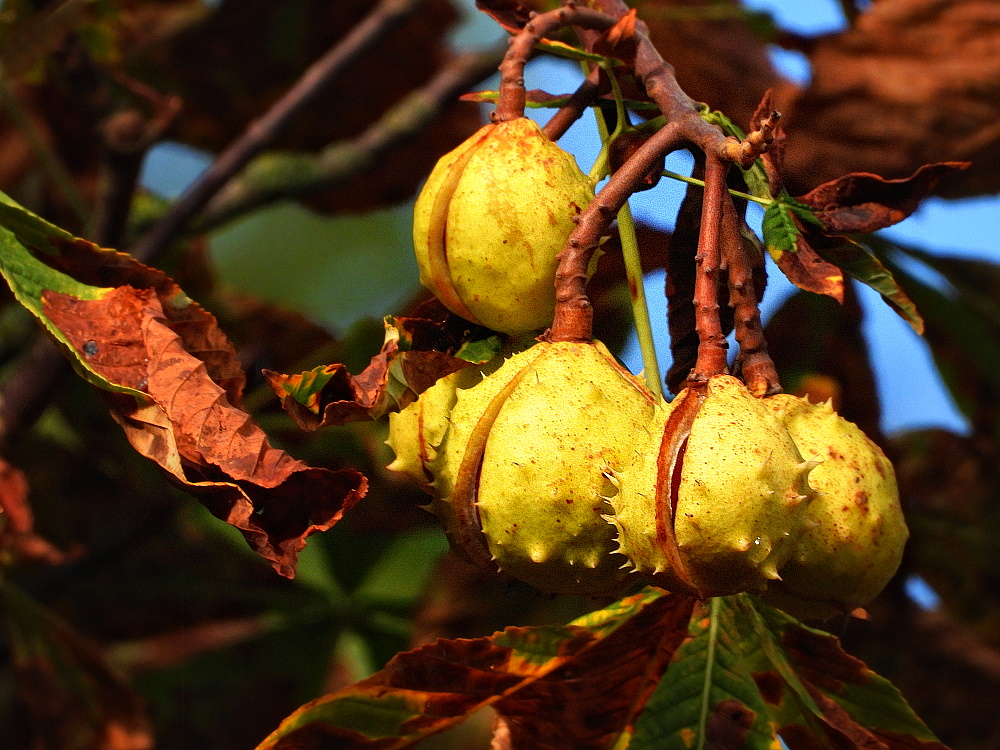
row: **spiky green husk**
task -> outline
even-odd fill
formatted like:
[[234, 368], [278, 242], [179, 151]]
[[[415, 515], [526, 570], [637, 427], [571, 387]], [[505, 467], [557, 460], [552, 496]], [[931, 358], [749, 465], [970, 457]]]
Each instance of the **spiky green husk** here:
[[[803, 460], [793, 441], [766, 405], [752, 396], [742, 383], [731, 376], [716, 376], [702, 390], [687, 388], [668, 409], [661, 409], [652, 441], [620, 476], [620, 492], [610, 500], [614, 510], [611, 521], [618, 529], [620, 551], [655, 584], [705, 597], [760, 590], [778, 577], [778, 570], [792, 553], [791, 540], [799, 533], [812, 492], [807, 480], [812, 464]], [[688, 420], [680, 419], [684, 410], [690, 414]]]
[[[620, 570], [622, 559], [614, 555], [613, 530], [603, 517], [611, 509], [604, 497], [616, 490], [607, 477], [626, 463], [653, 412], [654, 398], [598, 343], [541, 343], [515, 356], [479, 385], [459, 393], [449, 428], [432, 465], [438, 499], [433, 504], [454, 544], [470, 558], [483, 557], [484, 547], [500, 571], [547, 592], [597, 595], [620, 592], [627, 574]], [[481, 539], [472, 539], [462, 516], [470, 502], [474, 503]]]
[[893, 467], [882, 451], [857, 426], [838, 416], [829, 403], [815, 405], [802, 398], [780, 395], [764, 400], [781, 420], [804, 456], [819, 463], [810, 475], [810, 482], [819, 494], [809, 507], [803, 532], [797, 539], [793, 555], [780, 569], [782, 581], [769, 588], [764, 598], [801, 619], [827, 619], [869, 603], [882, 589], [899, 567], [908, 533], [900, 505]]
[[448, 425], [448, 419], [457, 399], [457, 391], [472, 386], [482, 380], [484, 367], [468, 367], [441, 378], [404, 409], [389, 415], [389, 434], [386, 442], [394, 452], [396, 458], [386, 467], [390, 470], [406, 475], [430, 494], [432, 477], [428, 467], [434, 458]]
[[573, 219], [593, 200], [593, 187], [572, 156], [546, 137], [532, 120], [523, 118], [487, 125], [439, 161], [418, 197], [414, 211], [414, 243], [422, 281], [452, 312], [490, 328], [514, 335], [544, 327], [552, 321], [555, 302], [553, 281], [557, 264], [556, 257], [573, 229]]

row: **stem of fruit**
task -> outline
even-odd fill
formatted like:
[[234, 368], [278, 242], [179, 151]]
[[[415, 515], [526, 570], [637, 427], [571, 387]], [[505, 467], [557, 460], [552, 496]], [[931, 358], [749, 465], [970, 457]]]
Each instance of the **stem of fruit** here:
[[[647, 386], [658, 398], [663, 396], [659, 363], [655, 349], [651, 323], [645, 293], [642, 267], [633, 218], [627, 200], [618, 213], [618, 226], [627, 280], [631, 298], [634, 322], [643, 363], [644, 375]], [[605, 156], [612, 137], [608, 132], [607, 124], [603, 114], [599, 108], [594, 108], [599, 130], [604, 146], [602, 152]], [[622, 106], [619, 111], [618, 124], [614, 137], [624, 128], [626, 114]], [[617, 86], [613, 85], [618, 102], [621, 103], [620, 92]]]
[[711, 377], [726, 372], [726, 354], [728, 346], [720, 321], [718, 297], [723, 209], [723, 201], [727, 200], [725, 180], [728, 167], [722, 160], [711, 154], [706, 154], [706, 182], [701, 217], [701, 223], [696, 260], [697, 274], [695, 282], [694, 302], [695, 308], [695, 327], [699, 337], [698, 354], [696, 364], [688, 379], [689, 383], [707, 382]]
[[553, 141], [557, 141], [597, 98], [599, 91], [599, 79], [600, 69], [595, 67], [572, 95], [565, 105], [559, 109], [542, 129], [543, 133]]
[[492, 120], [501, 122], [513, 120], [524, 116], [526, 97], [524, 82], [524, 67], [535, 45], [545, 36], [567, 26], [604, 31], [614, 25], [615, 19], [603, 13], [586, 8], [577, 8], [573, 6], [564, 6], [553, 10], [535, 15], [520, 32], [510, 39], [510, 47], [499, 68], [501, 75], [496, 109], [492, 115]]
[[714, 655], [717, 642], [718, 624], [721, 600], [718, 596], [709, 600], [709, 627], [707, 637], [707, 650], [705, 662], [705, 672], [703, 682], [698, 725], [699, 731], [696, 748], [702, 750], [707, 746], [707, 732], [706, 732], [711, 705], [710, 701], [713, 672], [715, 666]]
[[740, 233], [738, 214], [731, 198], [726, 196], [724, 200], [722, 222], [722, 260], [728, 268], [729, 299], [734, 311], [735, 336], [739, 346], [739, 357], [743, 379], [751, 393], [759, 397], [774, 395], [782, 390], [775, 366], [767, 350], [753, 277], [753, 259]]
[[[766, 208], [774, 203], [779, 202], [774, 199], [763, 198], [740, 191], [729, 188], [727, 188], [729, 195], [754, 202]], [[704, 187], [705, 181], [668, 170], [663, 170], [661, 174], [666, 177], [689, 184]]]
[[625, 204], [637, 185], [655, 163], [665, 155], [681, 147], [685, 141], [678, 124], [670, 123], [652, 136], [612, 176], [588, 207], [580, 215], [576, 226], [559, 256], [559, 263], [556, 274], [556, 302], [555, 317], [549, 337], [550, 341], [591, 341], [593, 311], [585, 291], [586, 273], [591, 257], [605, 235], [611, 222]]

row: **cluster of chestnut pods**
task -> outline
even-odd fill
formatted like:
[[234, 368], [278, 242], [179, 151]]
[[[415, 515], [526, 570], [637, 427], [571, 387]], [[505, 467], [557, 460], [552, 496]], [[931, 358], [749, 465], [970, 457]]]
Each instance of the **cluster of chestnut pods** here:
[[[389, 442], [397, 457], [389, 468], [409, 475], [427, 491], [455, 551], [467, 559], [556, 594], [615, 595], [642, 581], [701, 598], [753, 591], [801, 619], [826, 619], [870, 602], [898, 568], [907, 534], [891, 464], [876, 445], [830, 407], [785, 394], [758, 399], [736, 378], [722, 374], [665, 402], [621, 366], [600, 342], [546, 342], [528, 338], [530, 345], [516, 346], [487, 364], [463, 369], [440, 380], [403, 411], [391, 416]], [[414, 237], [422, 281], [452, 312], [521, 341], [553, 320], [556, 257], [573, 228], [573, 219], [593, 198], [593, 186], [571, 157], [545, 136], [530, 119], [489, 124], [437, 163], [415, 206]]]

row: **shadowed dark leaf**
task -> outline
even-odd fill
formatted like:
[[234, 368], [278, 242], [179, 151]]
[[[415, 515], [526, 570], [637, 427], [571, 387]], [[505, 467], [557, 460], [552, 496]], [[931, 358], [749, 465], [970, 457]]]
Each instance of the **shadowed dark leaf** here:
[[947, 175], [971, 166], [968, 162], [944, 162], [921, 166], [911, 177], [900, 179], [886, 179], [874, 174], [864, 173], [851, 173], [817, 187], [797, 200], [813, 209], [816, 216], [829, 233], [868, 233], [891, 226], [907, 218], [934, 189], [940, 180]]
[[39, 605], [11, 583], [5, 581], [0, 584], [0, 625], [3, 629], [11, 652], [11, 664], [19, 698], [27, 710], [36, 735], [46, 748], [73, 748], [79, 750], [151, 750], [154, 742], [143, 702], [130, 686], [110, 668], [97, 646], [83, 638], [55, 614]]
[[[382, 671], [369, 679], [303, 706], [260, 746], [259, 750], [409, 747], [421, 739], [457, 724], [482, 707], [492, 706], [511, 730], [512, 747], [551, 748], [604, 748], [626, 729], [648, 694], [649, 689], [684, 636], [692, 600], [649, 590], [582, 618], [565, 627], [509, 628], [489, 638], [438, 642], [397, 656]], [[594, 720], [578, 721], [584, 714]]]

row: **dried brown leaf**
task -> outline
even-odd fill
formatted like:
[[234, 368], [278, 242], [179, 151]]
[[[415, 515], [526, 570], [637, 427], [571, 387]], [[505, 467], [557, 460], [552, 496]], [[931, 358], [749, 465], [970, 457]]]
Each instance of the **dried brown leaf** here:
[[[352, 376], [340, 362], [299, 374], [287, 375], [265, 369], [264, 374], [285, 409], [302, 429], [312, 431], [326, 426], [378, 418], [388, 411], [403, 408], [440, 378], [473, 364], [453, 355], [470, 336], [469, 324], [456, 327], [457, 316], [449, 315], [437, 320], [396, 317], [387, 326], [386, 340], [381, 350], [361, 373]], [[485, 331], [476, 325], [475, 330]]]
[[638, 41], [636, 35], [637, 12], [633, 7], [624, 15], [609, 29], [600, 36], [593, 45], [593, 52], [602, 55], [619, 60], [627, 67], [634, 67], [635, 59], [638, 49]]
[[511, 33], [516, 33], [522, 29], [530, 19], [532, 10], [516, 0], [476, 0], [476, 7], [491, 17], [507, 31]]
[[45, 539], [34, 532], [34, 516], [28, 500], [29, 485], [25, 473], [0, 458], [0, 553], [9, 554], [16, 562], [38, 563], [49, 565], [58, 565], [78, 556], [79, 549], [67, 554]]
[[164, 302], [155, 290], [120, 285], [98, 300], [83, 300], [50, 292], [45, 295], [46, 313], [85, 358], [93, 371], [113, 384], [149, 394], [146, 404], [128, 396], [111, 397], [112, 413], [136, 449], [159, 464], [170, 476], [195, 495], [217, 516], [239, 529], [253, 548], [284, 576], [293, 577], [296, 558], [311, 533], [331, 527], [365, 493], [366, 481], [359, 472], [313, 468], [270, 446], [265, 435], [233, 402], [229, 391], [213, 379], [213, 372], [228, 372], [236, 356], [209, 314], [188, 301], [170, 315], [171, 299]]
[[813, 209], [817, 218], [823, 223], [829, 233], [868, 233], [893, 225], [907, 218], [932, 191], [943, 177], [969, 167], [968, 162], [941, 162], [921, 166], [908, 178], [888, 179], [870, 173], [853, 173], [844, 175], [817, 187], [797, 200]]
[[870, 4], [850, 29], [817, 39], [809, 54], [813, 77], [804, 91], [778, 90], [778, 108], [784, 113], [788, 138], [786, 179], [791, 193], [804, 193], [819, 184], [851, 172], [872, 172], [892, 178], [906, 177], [926, 163], [948, 160], [973, 162], [972, 168], [940, 185], [939, 193], [952, 197], [994, 193], [1000, 188], [1000, 7], [990, 0], [883, 0]]
[[842, 303], [844, 296], [844, 285], [843, 272], [836, 266], [820, 257], [803, 234], [796, 237], [796, 252], [781, 252], [772, 256], [778, 266], [787, 278], [799, 288], [813, 293], [826, 295]]

